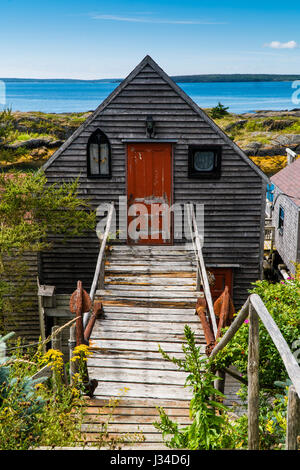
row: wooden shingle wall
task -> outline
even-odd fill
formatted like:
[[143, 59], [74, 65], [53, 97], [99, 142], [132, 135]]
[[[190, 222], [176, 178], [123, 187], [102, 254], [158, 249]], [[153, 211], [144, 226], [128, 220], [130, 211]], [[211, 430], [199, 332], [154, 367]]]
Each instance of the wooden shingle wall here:
[[[204, 253], [206, 264], [240, 264], [239, 268], [234, 268], [234, 301], [238, 307], [244, 302], [251, 282], [260, 278], [262, 245], [261, 224], [263, 219], [265, 195], [263, 180], [219, 134], [150, 66], [146, 65], [70, 144], [45, 171], [50, 184], [79, 177], [80, 187], [80, 196], [91, 200], [95, 208], [102, 202], [118, 201], [118, 196], [126, 196], [126, 144], [121, 140], [146, 138], [145, 121], [147, 115], [152, 115], [156, 125], [155, 139], [175, 139], [173, 169], [174, 203], [184, 203], [190, 201], [205, 204], [205, 232]], [[85, 288], [90, 288], [98, 250], [98, 241], [96, 235], [92, 235], [72, 241], [63, 246], [57, 237], [53, 251], [43, 254], [43, 283], [56, 285], [58, 293], [72, 292], [76, 287], [76, 280], [82, 280]], [[222, 144], [222, 174], [220, 180], [204, 180], [188, 178], [188, 148], [189, 144]], [[112, 179], [87, 179], [86, 149], [89, 136], [98, 128], [105, 132], [111, 143], [112, 155]]]
[[[25, 253], [21, 260], [24, 267], [24, 272], [22, 267], [21, 275], [17, 272], [12, 272], [10, 278], [6, 280], [10, 283], [14, 283], [15, 288], [14, 292], [18, 296], [14, 297], [10, 296], [11, 301], [15, 307], [12, 312], [5, 314], [5, 318], [3, 320], [3, 328], [5, 332], [15, 331], [16, 337], [20, 336], [25, 339], [25, 342], [34, 342], [38, 340], [40, 335], [37, 289], [38, 263], [36, 253]], [[12, 263], [14, 262], [14, 258], [7, 257], [4, 262]]]

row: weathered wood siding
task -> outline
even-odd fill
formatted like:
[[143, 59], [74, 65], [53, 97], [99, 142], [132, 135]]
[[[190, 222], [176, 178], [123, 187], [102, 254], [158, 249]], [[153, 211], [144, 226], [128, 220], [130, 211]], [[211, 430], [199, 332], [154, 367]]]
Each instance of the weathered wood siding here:
[[[121, 139], [134, 139], [145, 138], [145, 120], [147, 115], [151, 113], [156, 124], [156, 139], [175, 139], [173, 176], [174, 182], [174, 203], [184, 203], [190, 201], [205, 204], [205, 234], [204, 253], [206, 264], [240, 264], [240, 268], [234, 268], [234, 298], [236, 305], [241, 305], [245, 299], [251, 282], [260, 278], [262, 241], [261, 232], [262, 219], [264, 212], [264, 184], [261, 178], [210, 125], [201, 118], [190, 106], [150, 65], [146, 65], [89, 125], [81, 133], [46, 170], [48, 181], [52, 183], [79, 177], [80, 185], [80, 195], [84, 198], [90, 198], [95, 208], [102, 202], [117, 201], [120, 195], [126, 196], [126, 145]], [[57, 285], [57, 292], [68, 292], [75, 289], [77, 279], [81, 279], [87, 289], [90, 286], [95, 265], [98, 242], [94, 234], [88, 237], [72, 241], [65, 245], [56, 244], [53, 251], [43, 255], [43, 282]], [[223, 145], [222, 158], [222, 177], [218, 180], [204, 180], [188, 178], [188, 144], [219, 144]], [[99, 127], [109, 138], [112, 150], [112, 178], [108, 180], [87, 179], [86, 147], [89, 136]]]
[[[14, 283], [16, 297], [9, 296], [15, 308], [9, 313], [1, 320], [1, 323], [3, 319], [3, 327], [5, 332], [15, 331], [16, 336], [21, 336], [27, 341], [37, 341], [40, 335], [37, 289], [38, 263], [37, 254], [35, 253], [25, 253], [22, 258], [22, 263], [24, 263], [24, 272], [21, 276], [17, 273], [12, 273], [12, 276], [7, 280]], [[9, 262], [11, 258], [7, 257], [6, 260]], [[12, 263], [14, 260], [12, 257]]]

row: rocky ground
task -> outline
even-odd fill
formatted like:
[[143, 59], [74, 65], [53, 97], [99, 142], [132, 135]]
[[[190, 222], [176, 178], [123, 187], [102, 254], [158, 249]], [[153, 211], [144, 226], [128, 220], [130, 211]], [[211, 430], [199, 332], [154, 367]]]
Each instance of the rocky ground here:
[[[92, 112], [83, 113], [48, 114], [39, 112], [13, 112], [0, 113], [0, 163], [1, 167], [13, 166], [25, 168], [35, 168], [41, 166], [51, 155], [78, 127]], [[233, 114], [228, 114], [218, 119], [214, 119], [216, 123], [260, 166], [260, 157], [277, 158], [275, 165], [277, 171], [285, 164], [286, 146], [300, 154], [300, 108], [290, 111], [259, 111], [255, 113]], [[211, 110], [207, 109], [206, 113], [210, 114]]]
[[296, 109], [291, 111], [261, 111], [254, 113], [248, 113], [237, 115], [231, 114], [215, 121], [244, 151], [248, 156], [265, 156], [286, 155], [285, 147], [289, 147], [297, 153], [300, 153], [300, 109]]

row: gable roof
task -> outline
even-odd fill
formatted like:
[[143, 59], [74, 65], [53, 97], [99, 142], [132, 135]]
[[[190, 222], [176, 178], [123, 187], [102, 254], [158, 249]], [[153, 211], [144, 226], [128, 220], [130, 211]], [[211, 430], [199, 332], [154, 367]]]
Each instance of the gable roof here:
[[300, 208], [300, 159], [297, 159], [292, 163], [287, 166], [271, 177], [271, 182], [275, 184], [281, 192], [290, 197], [293, 202]]
[[42, 169], [46, 170], [53, 162], [81, 133], [94, 119], [98, 114], [102, 112], [121, 91], [127, 86], [130, 81], [134, 79], [139, 72], [148, 64], [162, 79], [166, 81], [175, 92], [207, 123], [211, 126], [218, 135], [250, 166], [264, 181], [269, 182], [269, 178], [265, 174], [227, 135], [217, 125], [185, 92], [167, 75], [148, 54], [136, 67], [119, 85], [96, 109], [86, 120], [65, 142], [49, 159], [43, 166]]

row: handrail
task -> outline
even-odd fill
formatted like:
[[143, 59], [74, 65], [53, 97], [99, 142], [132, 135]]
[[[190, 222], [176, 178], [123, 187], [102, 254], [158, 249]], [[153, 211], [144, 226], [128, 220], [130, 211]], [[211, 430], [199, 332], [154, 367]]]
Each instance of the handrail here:
[[213, 304], [207, 273], [203, 256], [197, 224], [193, 207], [190, 203], [187, 208], [187, 211], [193, 245], [195, 241], [195, 253], [197, 265], [197, 269], [200, 275], [203, 287], [204, 293], [213, 327], [214, 337], [216, 338], [218, 329]]
[[[108, 211], [106, 226], [102, 240], [97, 260], [96, 266], [92, 283], [89, 296], [92, 303], [93, 303], [95, 295], [96, 290], [99, 282], [99, 278], [103, 264], [106, 244], [110, 229], [114, 210], [114, 204], [112, 201]], [[83, 312], [83, 329], [85, 330], [89, 322], [91, 315], [91, 311]]]
[[261, 320], [278, 351], [280, 355], [292, 384], [289, 388], [288, 415], [286, 446], [287, 449], [297, 449], [297, 436], [300, 429], [299, 423], [300, 419], [300, 367], [273, 318], [270, 314], [259, 295], [255, 294], [251, 294], [245, 303], [234, 321], [211, 353], [210, 358], [214, 358], [227, 345], [237, 332], [249, 315], [250, 319], [249, 338], [248, 369], [248, 431], [249, 449], [258, 449], [259, 433], [258, 421], [259, 391], [258, 371], [259, 365], [259, 341], [258, 318]]
[[112, 202], [108, 212], [107, 221], [105, 230], [101, 244], [96, 265], [96, 267], [92, 284], [90, 291], [90, 295], [91, 301], [93, 301], [98, 283], [101, 269], [104, 257], [105, 249], [108, 236], [111, 225], [113, 213], [114, 211], [114, 203]]

